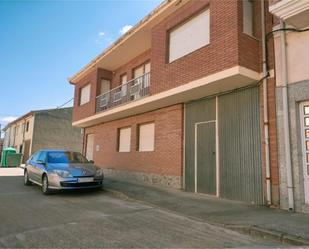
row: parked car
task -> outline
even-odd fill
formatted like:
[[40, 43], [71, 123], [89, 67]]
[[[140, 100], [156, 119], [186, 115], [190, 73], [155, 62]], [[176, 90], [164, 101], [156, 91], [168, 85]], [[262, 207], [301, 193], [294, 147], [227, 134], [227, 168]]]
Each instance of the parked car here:
[[26, 163], [24, 171], [24, 185], [30, 185], [33, 183], [40, 185], [44, 194], [48, 194], [55, 190], [75, 189], [94, 188], [102, 188], [104, 176], [103, 174], [103, 170], [95, 166], [92, 161], [88, 161], [81, 153], [63, 150], [40, 150], [33, 154]]

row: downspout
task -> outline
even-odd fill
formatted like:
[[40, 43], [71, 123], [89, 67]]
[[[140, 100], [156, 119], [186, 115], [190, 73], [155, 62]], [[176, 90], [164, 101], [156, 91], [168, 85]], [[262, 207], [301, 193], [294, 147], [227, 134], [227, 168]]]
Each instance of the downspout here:
[[268, 107], [268, 96], [267, 81], [268, 71], [266, 57], [266, 49], [267, 43], [266, 45], [265, 14], [265, 5], [264, 0], [262, 0], [261, 2], [261, 6], [262, 38], [262, 49], [263, 71], [263, 117], [264, 129], [265, 155], [266, 177], [266, 203], [269, 207], [272, 203], [271, 192], [271, 181], [270, 162], [270, 158], [269, 135], [269, 130]]
[[[286, 42], [286, 33], [281, 31], [280, 36], [281, 58], [281, 64], [282, 90], [283, 112], [284, 135], [285, 155], [285, 159], [287, 178], [288, 201], [288, 206], [290, 211], [294, 211], [294, 197], [293, 188], [294, 188], [293, 184], [291, 159], [290, 138], [289, 122], [288, 99], [288, 70], [287, 65]], [[280, 19], [280, 28], [284, 29], [286, 24]]]

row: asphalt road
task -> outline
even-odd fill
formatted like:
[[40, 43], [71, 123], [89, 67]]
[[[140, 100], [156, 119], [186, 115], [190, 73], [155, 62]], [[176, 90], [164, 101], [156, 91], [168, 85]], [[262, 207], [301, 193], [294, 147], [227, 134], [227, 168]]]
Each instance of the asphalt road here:
[[167, 211], [130, 200], [120, 199], [105, 191], [76, 191], [44, 196], [38, 186], [23, 186], [23, 180], [21, 176], [0, 176], [0, 248], [36, 248], [40, 247], [57, 248], [147, 248], [199, 248], [246, 247], [279, 246], [276, 242], [253, 239], [245, 235], [180, 216]]

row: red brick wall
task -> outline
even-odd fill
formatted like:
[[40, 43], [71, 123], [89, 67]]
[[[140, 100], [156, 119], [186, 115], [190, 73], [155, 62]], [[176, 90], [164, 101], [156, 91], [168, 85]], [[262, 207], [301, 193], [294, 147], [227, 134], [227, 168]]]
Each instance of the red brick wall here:
[[[223, 70], [238, 65], [238, 5], [237, 1], [198, 0], [190, 2], [160, 23], [152, 29], [152, 46], [151, 61], [152, 65], [151, 80], [151, 93], [154, 94], [189, 82]], [[210, 7], [210, 44], [190, 54], [176, 60], [171, 63], [166, 63], [166, 55], [168, 47], [167, 38], [167, 31], [186, 20], [200, 10]]]
[[141, 65], [145, 62], [150, 60], [151, 52], [151, 50], [149, 49], [132, 60], [126, 64], [117, 69], [113, 74], [112, 84], [112, 88], [114, 88], [121, 84], [120, 78], [123, 74], [127, 74], [127, 77], [128, 81], [132, 79], [133, 79], [133, 70], [137, 67]]
[[[127, 72], [128, 80], [132, 79], [132, 75], [133, 69], [149, 59], [151, 60], [151, 84], [150, 91], [152, 95], [178, 86], [237, 65], [241, 65], [257, 71], [261, 70], [260, 55], [260, 41], [242, 33], [242, 1], [236, 1], [196, 0], [188, 3], [154, 27], [151, 32], [152, 48], [133, 59], [128, 63], [115, 70], [112, 75], [112, 89], [120, 84], [120, 76]], [[210, 44], [191, 53], [171, 63], [166, 62], [166, 56], [168, 47], [167, 38], [168, 31], [172, 28], [180, 24], [204, 8], [210, 8]], [[74, 108], [74, 121], [94, 114], [95, 107], [93, 100], [89, 105], [82, 107]], [[260, 16], [258, 13], [255, 18], [256, 28], [256, 33], [260, 35], [259, 25], [260, 21]], [[93, 73], [81, 80], [75, 87], [78, 88], [85, 83], [92, 74]], [[256, 1], [255, 7], [257, 14], [259, 9], [259, 2]], [[98, 78], [93, 77], [93, 82], [98, 82]], [[75, 96], [78, 96], [79, 89], [76, 89]], [[97, 83], [93, 83], [95, 88]]]
[[[73, 118], [73, 122], [93, 115], [95, 114], [96, 101], [96, 97], [99, 93], [99, 91], [98, 84], [101, 78], [111, 79], [112, 77], [112, 72], [102, 69], [93, 69], [75, 85], [74, 99]], [[90, 102], [87, 103], [81, 106], [79, 105], [80, 93], [81, 88], [87, 85], [88, 84], [92, 85], [91, 86], [90, 98]]]
[[[174, 176], [182, 176], [182, 152], [183, 118], [183, 105], [176, 105], [147, 113], [98, 125], [91, 127], [85, 129], [86, 134], [95, 133], [95, 145], [100, 145], [100, 152], [94, 152], [94, 160], [96, 164], [104, 168], [142, 172]], [[137, 151], [137, 125], [154, 121], [155, 125], [155, 152], [141, 152]], [[117, 146], [118, 128], [131, 126], [131, 152], [117, 152]]]

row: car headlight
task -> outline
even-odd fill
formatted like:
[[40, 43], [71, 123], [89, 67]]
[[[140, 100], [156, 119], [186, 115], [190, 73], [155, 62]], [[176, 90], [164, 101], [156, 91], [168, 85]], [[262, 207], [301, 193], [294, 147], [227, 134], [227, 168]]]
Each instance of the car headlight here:
[[54, 170], [52, 171], [61, 177], [64, 178], [73, 177], [69, 171], [63, 170]]
[[102, 169], [98, 169], [96, 172], [95, 176], [103, 176], [103, 170]]

